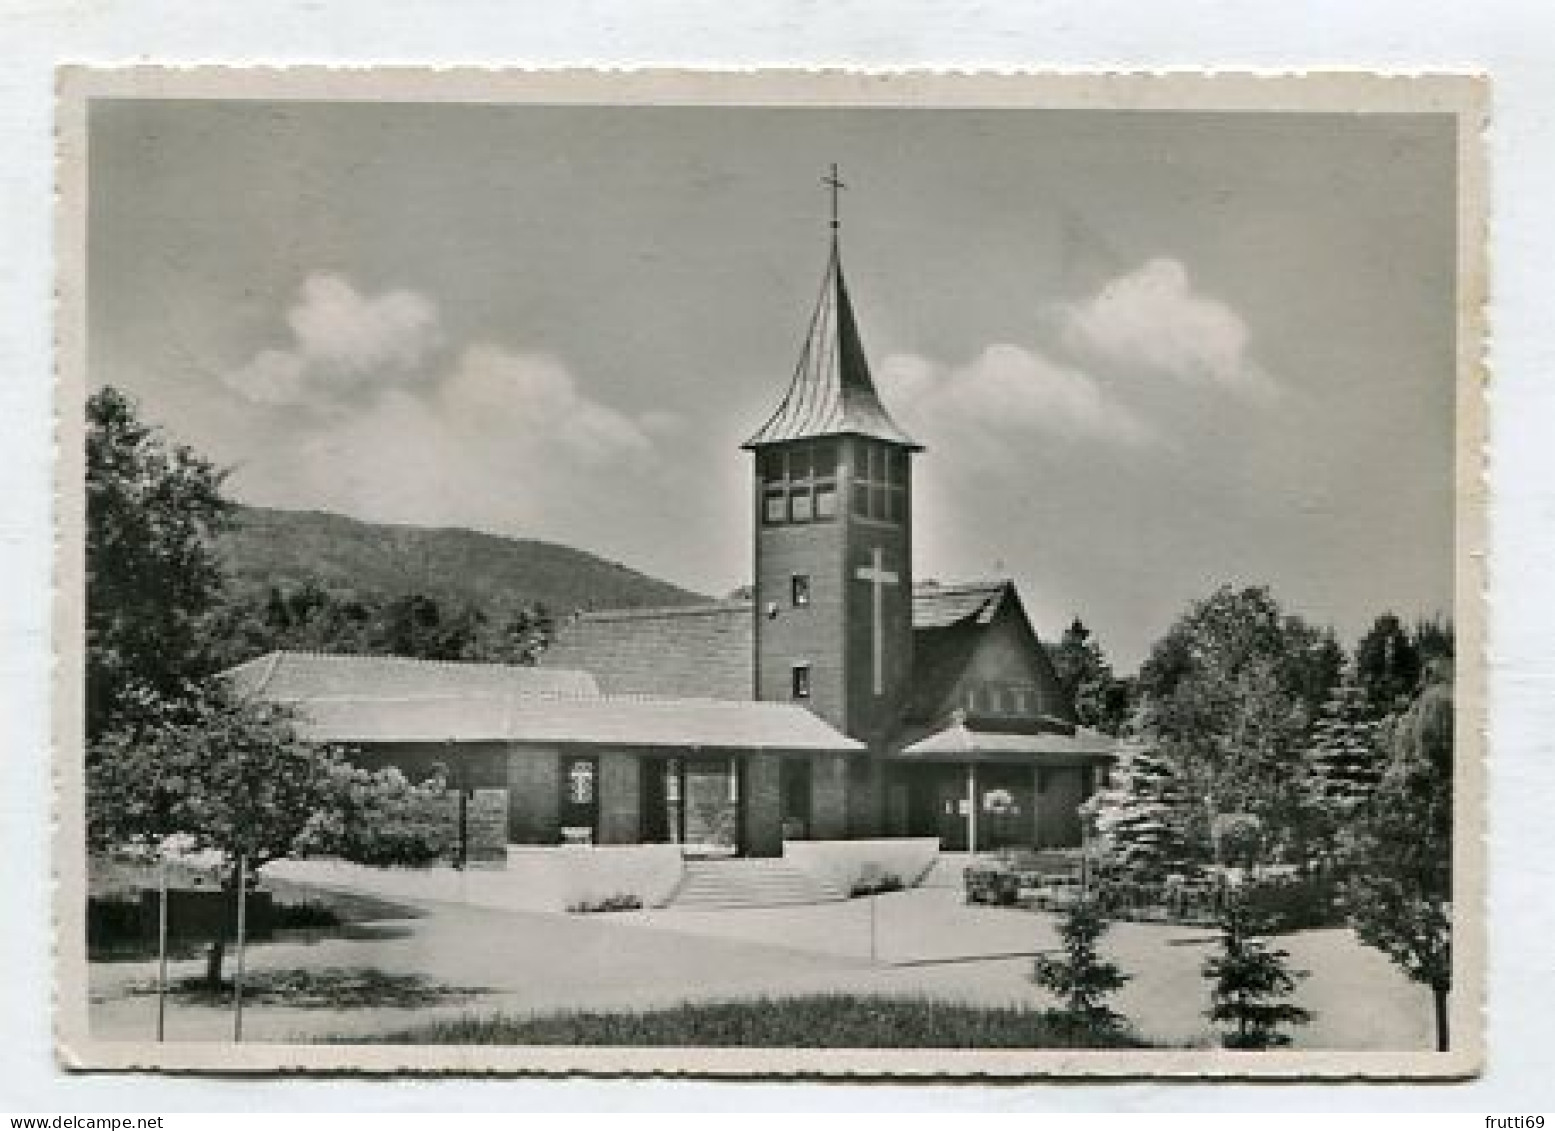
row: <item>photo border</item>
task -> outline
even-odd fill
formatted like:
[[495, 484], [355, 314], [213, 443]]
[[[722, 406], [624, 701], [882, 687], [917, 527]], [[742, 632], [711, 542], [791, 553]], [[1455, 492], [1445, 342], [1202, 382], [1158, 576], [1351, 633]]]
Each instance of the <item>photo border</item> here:
[[[1465, 73], [1116, 71], [728, 70], [525, 70], [391, 66], [65, 66], [57, 70], [56, 353], [56, 557], [54, 610], [54, 995], [56, 1059], [69, 1070], [157, 1070], [220, 1073], [420, 1074], [971, 1081], [1053, 1078], [1120, 1079], [1460, 1080], [1483, 1070], [1485, 1017], [1486, 645], [1486, 299], [1488, 291], [1485, 140], [1491, 98], [1485, 76]], [[573, 1046], [436, 1046], [251, 1044], [109, 1041], [89, 1035], [85, 927], [84, 653], [85, 631], [83, 416], [86, 386], [87, 106], [92, 99], [224, 99], [582, 105], [863, 107], [1240, 112], [1453, 114], [1457, 122], [1457, 225], [1454, 615], [1458, 659], [1454, 673], [1454, 920], [1451, 1020], [1455, 1046], [1448, 1052], [1156, 1050], [734, 1049]]]

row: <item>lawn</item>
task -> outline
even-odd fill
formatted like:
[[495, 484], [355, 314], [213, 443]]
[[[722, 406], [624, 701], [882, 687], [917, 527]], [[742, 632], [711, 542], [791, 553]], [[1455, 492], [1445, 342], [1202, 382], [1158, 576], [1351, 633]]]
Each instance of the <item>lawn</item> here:
[[531, 1015], [469, 1015], [373, 1037], [376, 1043], [484, 1045], [590, 1045], [795, 1048], [1148, 1048], [1148, 1043], [1125, 1031], [1099, 1032], [1074, 1026], [1056, 1011], [1025, 1007], [976, 1006], [921, 998], [886, 998], [841, 994], [812, 995], [689, 1004], [659, 1009], [606, 1011], [563, 1011]]

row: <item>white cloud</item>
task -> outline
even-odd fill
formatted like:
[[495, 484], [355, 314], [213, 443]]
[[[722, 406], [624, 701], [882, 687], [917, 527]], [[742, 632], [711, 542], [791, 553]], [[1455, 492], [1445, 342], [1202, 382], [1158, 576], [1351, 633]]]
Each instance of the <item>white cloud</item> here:
[[622, 482], [645, 486], [655, 473], [654, 438], [673, 435], [680, 419], [660, 409], [635, 418], [589, 396], [561, 359], [541, 353], [516, 351], [488, 342], [470, 343], [450, 354], [435, 303], [408, 290], [367, 296], [338, 275], [311, 275], [285, 318], [294, 339], [290, 348], [263, 350], [223, 381], [248, 400], [288, 411], [273, 417], [258, 451], [243, 462], [239, 475], [246, 498], [275, 505], [319, 507], [380, 521], [462, 525], [488, 529], [562, 532], [581, 510], [629, 496]]
[[1110, 281], [1085, 302], [1056, 309], [1063, 345], [1077, 358], [1102, 361], [1118, 369], [1157, 373], [1186, 382], [1210, 385], [1245, 395], [1266, 395], [1275, 391], [1274, 382], [1251, 356], [1248, 327], [1239, 315], [1222, 301], [1197, 293], [1185, 267], [1176, 259], [1158, 258]]
[[887, 357], [880, 368], [885, 398], [914, 432], [942, 437], [951, 451], [987, 451], [989, 445], [1003, 445], [1036, 435], [1067, 441], [1102, 441], [1136, 448], [1156, 440], [1153, 430], [1085, 373], [1059, 363], [1037, 351], [1010, 344], [994, 344], [964, 365], [951, 368], [914, 354]]
[[476, 344], [465, 350], [452, 374], [440, 384], [436, 403], [446, 425], [467, 436], [493, 438], [501, 445], [520, 445], [551, 458], [566, 457], [569, 466], [601, 467], [647, 455], [653, 446], [643, 424], [583, 394], [571, 374], [555, 359], [542, 354], [516, 354], [491, 345]]
[[222, 376], [225, 385], [249, 400], [266, 405], [306, 404], [320, 408], [374, 386], [414, 384], [427, 378], [425, 364], [443, 340], [438, 308], [430, 299], [409, 290], [391, 290], [375, 296], [362, 295], [349, 281], [335, 274], [316, 272], [307, 277], [285, 318], [293, 339], [289, 348], [262, 350], [243, 366]]

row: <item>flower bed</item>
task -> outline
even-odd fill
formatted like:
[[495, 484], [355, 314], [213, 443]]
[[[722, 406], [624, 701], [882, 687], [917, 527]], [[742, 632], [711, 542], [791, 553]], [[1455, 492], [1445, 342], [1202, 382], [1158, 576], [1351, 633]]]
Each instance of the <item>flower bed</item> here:
[[841, 841], [829, 840], [784, 842], [784, 857], [793, 866], [808, 873], [844, 893], [894, 890], [918, 886], [938, 858], [939, 844], [938, 838], [894, 838], [890, 839]]

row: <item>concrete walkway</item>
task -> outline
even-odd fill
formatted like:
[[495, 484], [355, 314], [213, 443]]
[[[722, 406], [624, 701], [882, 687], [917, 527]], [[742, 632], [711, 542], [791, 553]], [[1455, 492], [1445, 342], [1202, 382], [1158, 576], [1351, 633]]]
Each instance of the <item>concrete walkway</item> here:
[[[1056, 945], [1052, 916], [964, 905], [955, 890], [923, 888], [875, 898], [875, 961], [870, 958], [870, 899], [797, 907], [704, 912], [676, 911], [575, 915], [499, 910], [427, 901], [425, 918], [378, 926], [376, 938], [334, 938], [308, 943], [279, 943], [251, 948], [250, 969], [372, 968], [487, 991], [470, 1001], [418, 1009], [374, 1008], [340, 1012], [256, 1004], [244, 1011], [247, 1040], [278, 1040], [382, 1033], [468, 1012], [524, 1012], [577, 1008], [641, 1008], [689, 1001], [828, 991], [924, 996], [988, 1005], [1041, 1004], [1046, 998], [1029, 980], [1033, 952]], [[1313, 971], [1300, 988], [1299, 1002], [1318, 1014], [1313, 1025], [1296, 1033], [1298, 1047], [1392, 1049], [1430, 1047], [1430, 994], [1406, 981], [1376, 952], [1360, 947], [1346, 931], [1323, 931], [1283, 939], [1296, 967]], [[1207, 987], [1199, 972], [1212, 935], [1198, 930], [1146, 924], [1117, 924], [1104, 940], [1104, 950], [1134, 976], [1115, 1003], [1147, 1038], [1177, 1044], [1208, 1043]], [[154, 977], [153, 963], [95, 964], [91, 972], [93, 1030], [105, 1037], [148, 1038], [154, 1032], [155, 996], [126, 997], [126, 985]], [[230, 1040], [231, 1012], [206, 1006], [171, 1007], [167, 1032], [173, 1040]], [[196, 974], [200, 962], [175, 963], [174, 978]]]

